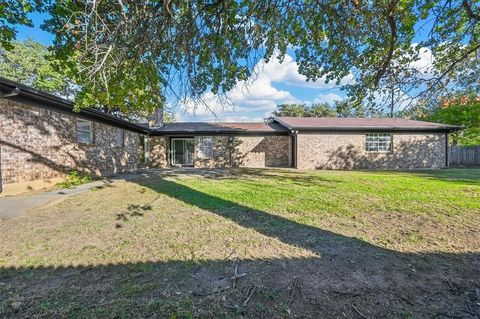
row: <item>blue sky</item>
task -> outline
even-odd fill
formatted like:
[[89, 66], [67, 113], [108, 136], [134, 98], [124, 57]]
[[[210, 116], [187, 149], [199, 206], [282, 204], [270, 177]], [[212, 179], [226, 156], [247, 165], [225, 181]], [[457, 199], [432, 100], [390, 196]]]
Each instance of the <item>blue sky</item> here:
[[[204, 100], [215, 113], [214, 115], [204, 107], [191, 105], [179, 106], [174, 109], [175, 116], [177, 121], [259, 121], [268, 116], [275, 109], [276, 105], [284, 103], [307, 103], [324, 102], [331, 103], [344, 97], [344, 93], [332, 83], [327, 84], [322, 80], [315, 82], [306, 82], [304, 77], [299, 74], [297, 65], [291, 53], [285, 59], [282, 64], [274, 61], [267, 64], [259, 63], [258, 68], [258, 76], [247, 83], [240, 83], [231, 91], [229, 103], [223, 103], [216, 97], [210, 94], [206, 94]], [[48, 19], [48, 15], [36, 13], [30, 15], [34, 24], [33, 28], [22, 26], [17, 27], [18, 32], [17, 39], [22, 40], [29, 38], [48, 45], [53, 42], [53, 35], [40, 29], [43, 20]], [[429, 23], [421, 23], [424, 27], [418, 30], [415, 42], [422, 41], [429, 27]], [[347, 83], [353, 80], [352, 76], [344, 78], [342, 83]], [[425, 56], [427, 60], [422, 62], [428, 63], [429, 56]]]

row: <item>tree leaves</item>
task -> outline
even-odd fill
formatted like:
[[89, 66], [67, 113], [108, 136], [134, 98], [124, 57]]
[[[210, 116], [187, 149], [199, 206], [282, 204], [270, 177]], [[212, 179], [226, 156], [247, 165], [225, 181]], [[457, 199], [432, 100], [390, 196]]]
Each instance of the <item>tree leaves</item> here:
[[[454, 90], [459, 87], [479, 87], [473, 76], [462, 80], [458, 75], [472, 65], [478, 65], [480, 24], [477, 18], [480, 12], [480, 0], [386, 0], [364, 1], [326, 0], [271, 0], [267, 1], [245, 0], [229, 1], [178, 0], [160, 1], [133, 0], [88, 1], [58, 0], [47, 7], [52, 17], [44, 27], [56, 35], [54, 50], [58, 59], [62, 59], [81, 86], [77, 101], [80, 107], [91, 105], [110, 105], [114, 108], [126, 109], [139, 108], [148, 111], [165, 106], [166, 101], [179, 102], [186, 100], [201, 101], [206, 93], [225, 94], [239, 82], [255, 75], [254, 66], [261, 60], [282, 59], [288, 51], [293, 51], [301, 74], [309, 81], [323, 79], [338, 84], [346, 75], [353, 74], [355, 80], [344, 85], [345, 93], [357, 103], [379, 104], [378, 95], [392, 94], [398, 104], [403, 97], [411, 98], [411, 102], [428, 99], [433, 92]], [[425, 46], [431, 49], [435, 57], [432, 70], [428, 75], [411, 64], [419, 59], [420, 49]], [[17, 23], [29, 23], [21, 12], [31, 10], [24, 0], [23, 5], [15, 5], [8, 10]], [[418, 30], [426, 24], [426, 19], [429, 23], [427, 39], [420, 45], [413, 43]], [[14, 35], [5, 30], [3, 38], [8, 42]]]
[[45, 46], [32, 40], [27, 40], [23, 42], [11, 42], [11, 50], [0, 49], [0, 72], [1, 76], [14, 80], [44, 91], [66, 97], [72, 94], [73, 84], [68, 78], [65, 72], [59, 65], [59, 61], [55, 59]]

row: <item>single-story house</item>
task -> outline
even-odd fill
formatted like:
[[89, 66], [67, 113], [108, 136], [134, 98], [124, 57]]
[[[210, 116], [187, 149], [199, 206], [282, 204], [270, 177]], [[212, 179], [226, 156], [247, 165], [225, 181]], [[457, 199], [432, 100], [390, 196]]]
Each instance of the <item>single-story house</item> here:
[[102, 175], [135, 170], [140, 167], [190, 166], [195, 167], [290, 167], [302, 169], [352, 169], [356, 168], [379, 169], [442, 168], [448, 165], [448, 134], [460, 128], [455, 126], [395, 118], [301, 118], [279, 117], [264, 122], [248, 123], [153, 123], [149, 126], [136, 124], [89, 107], [75, 112], [73, 102], [0, 77], [0, 185], [25, 182], [61, 176], [71, 169], [98, 175]]

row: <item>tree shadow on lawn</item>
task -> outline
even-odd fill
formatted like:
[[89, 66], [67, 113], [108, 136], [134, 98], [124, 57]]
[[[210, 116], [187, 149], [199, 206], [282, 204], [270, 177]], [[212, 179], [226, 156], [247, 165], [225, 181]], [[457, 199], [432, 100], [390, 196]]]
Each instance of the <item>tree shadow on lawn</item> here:
[[[233, 317], [244, 316], [252, 318], [306, 317], [349, 318], [470, 318], [477, 318], [480, 314], [480, 257], [478, 253], [406, 253], [385, 249], [360, 240], [306, 225], [209, 195], [161, 177], [140, 178], [137, 183], [188, 204], [224, 217], [242, 226], [311, 252], [313, 257], [301, 258], [253, 259], [236, 260], [234, 254], [221, 260], [175, 260], [163, 262], [154, 261], [121, 264], [26, 268], [17, 269], [3, 268], [0, 273], [0, 315], [6, 317], [41, 316], [100, 317]], [[142, 218], [141, 214], [130, 217]]]

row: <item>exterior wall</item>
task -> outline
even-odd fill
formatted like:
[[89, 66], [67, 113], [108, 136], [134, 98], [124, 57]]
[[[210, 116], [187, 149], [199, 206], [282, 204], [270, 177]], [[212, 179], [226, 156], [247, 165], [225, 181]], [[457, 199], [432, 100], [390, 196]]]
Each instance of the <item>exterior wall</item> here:
[[[291, 162], [290, 156], [291, 152], [290, 140], [290, 136], [228, 136], [213, 136], [213, 158], [201, 159], [199, 155], [199, 145], [200, 141], [199, 136], [195, 136], [194, 161], [194, 166], [200, 168], [229, 167], [289, 167]], [[152, 137], [150, 141], [150, 161], [149, 165], [152, 167], [164, 168], [169, 166], [168, 151], [170, 147], [170, 138], [166, 137]]]
[[197, 136], [195, 137], [194, 158], [194, 166], [201, 168], [228, 167], [235, 166], [233, 157], [232, 147], [234, 143], [234, 139], [230, 139], [229, 136], [213, 136], [213, 158], [204, 159], [200, 158], [199, 153], [200, 138]]
[[297, 167], [301, 169], [394, 169], [421, 168], [440, 168], [445, 167], [445, 135], [441, 133], [417, 133], [413, 134], [397, 133], [392, 133], [393, 151], [388, 153], [365, 152], [365, 133], [325, 134], [302, 134], [298, 135], [297, 143], [298, 143]]
[[209, 159], [199, 159], [198, 152], [199, 138], [195, 137], [195, 167], [290, 167], [290, 138], [286, 136], [214, 136], [214, 141], [213, 158]]
[[140, 138], [139, 134], [125, 130], [125, 147], [116, 147], [115, 142], [116, 128], [99, 123], [93, 122], [94, 144], [90, 145], [76, 143], [76, 117], [0, 98], [0, 128], [1, 168], [3, 184], [25, 182], [40, 179], [47, 179], [63, 175], [70, 170], [76, 170], [97, 175], [104, 175], [137, 169], [140, 158]]
[[167, 159], [168, 154], [169, 144], [169, 137], [155, 136], [149, 138], [148, 147], [149, 151], [148, 158], [148, 164], [150, 167], [161, 168], [165, 168], [169, 166], [168, 157]]
[[235, 153], [235, 166], [242, 167], [291, 167], [291, 140], [290, 136], [245, 136], [236, 138]]

